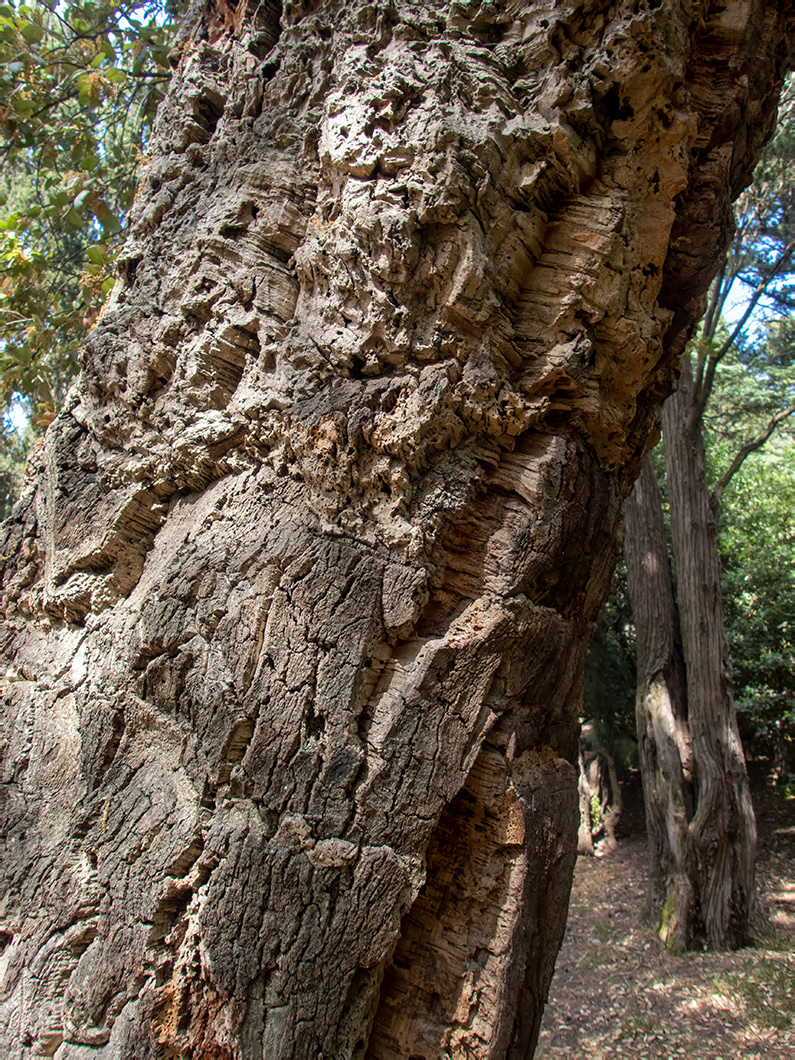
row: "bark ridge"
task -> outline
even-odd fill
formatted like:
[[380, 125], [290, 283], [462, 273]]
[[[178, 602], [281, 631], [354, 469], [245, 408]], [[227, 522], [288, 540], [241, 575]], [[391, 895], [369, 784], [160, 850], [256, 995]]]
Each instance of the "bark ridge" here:
[[789, 4], [756, 2], [476, 3], [217, 0], [191, 8], [111, 298], [84, 351], [82, 376], [47, 437], [34, 480], [2, 534], [4, 629], [0, 1049], [8, 1057], [262, 1057], [521, 1056], [532, 1050], [564, 922], [577, 831], [576, 742], [584, 649], [613, 567], [622, 504], [725, 239], [729, 200], [746, 179], [770, 124], [786, 50]]

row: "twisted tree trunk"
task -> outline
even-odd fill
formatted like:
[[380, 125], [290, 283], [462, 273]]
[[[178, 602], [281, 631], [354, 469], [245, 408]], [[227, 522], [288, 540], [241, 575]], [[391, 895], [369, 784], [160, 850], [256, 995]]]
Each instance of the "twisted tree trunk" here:
[[732, 694], [731, 672], [722, 608], [715, 517], [708, 489], [700, 421], [693, 419], [692, 382], [689, 364], [685, 358], [678, 392], [665, 403], [663, 415], [676, 592], [667, 555], [661, 500], [651, 461], [648, 457], [625, 507], [627, 574], [637, 638], [637, 726], [650, 856], [648, 912], [658, 923], [661, 938], [668, 948], [681, 949], [704, 944], [720, 949], [746, 946], [763, 922], [755, 886], [755, 820]]
[[191, 8], [112, 297], [84, 352], [82, 377], [48, 434], [35, 477], [3, 534], [4, 659], [1, 1052], [10, 1057], [443, 1057], [525, 1057], [532, 1051], [564, 922], [577, 831], [576, 742], [584, 648], [612, 572], [620, 510], [722, 247], [729, 200], [746, 177], [769, 125], [787, 45], [788, 3], [461, 3], [216, 0]]

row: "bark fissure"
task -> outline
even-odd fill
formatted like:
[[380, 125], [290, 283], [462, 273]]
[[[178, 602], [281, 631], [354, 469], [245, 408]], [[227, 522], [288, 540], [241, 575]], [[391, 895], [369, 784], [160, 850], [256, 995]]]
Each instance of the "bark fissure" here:
[[[772, 78], [786, 60], [784, 8], [756, 3], [719, 11], [711, 5], [574, 5], [312, 2], [264, 4], [193, 5], [111, 299], [84, 349], [81, 379], [49, 435], [41, 469], [3, 535], [4, 654], [19, 675], [4, 690], [7, 874], [2, 930], [12, 937], [0, 1002], [0, 1042], [8, 1055], [91, 1046], [106, 1057], [389, 1055], [391, 1034], [415, 1040], [429, 1018], [443, 1048], [524, 1057], [535, 1038], [562, 926], [576, 830], [576, 739], [584, 645], [609, 582], [621, 509], [720, 243], [721, 212], [760, 144], [773, 91], [748, 65]], [[417, 985], [402, 1030], [391, 1025], [390, 991], [411, 938], [436, 962], [471, 920], [438, 1003]], [[693, 26], [704, 17], [700, 48], [736, 71], [718, 91], [738, 104], [729, 114], [700, 80]], [[78, 955], [61, 943], [93, 887], [100, 895], [97, 931]], [[434, 923], [422, 909], [452, 876], [447, 918]], [[478, 906], [473, 864], [494, 875]], [[500, 830], [522, 821], [523, 839], [503, 843]], [[701, 218], [695, 245], [680, 233]], [[464, 968], [470, 986], [449, 985]]]
[[628, 585], [636, 623], [638, 684], [636, 703], [637, 727], [649, 848], [649, 887], [646, 910], [650, 918], [657, 918], [663, 943], [673, 949], [682, 949], [691, 942], [690, 928], [696, 900], [688, 873], [689, 828], [696, 796], [692, 742], [689, 727], [687, 685], [678, 616], [673, 596], [661, 500], [650, 456], [645, 462], [625, 509]]
[[688, 939], [705, 937], [713, 946], [734, 948], [749, 943], [759, 912], [755, 884], [756, 827], [745, 764], [733, 703], [731, 669], [725, 635], [720, 586], [720, 567], [715, 539], [715, 518], [706, 484], [705, 456], [699, 425], [694, 431], [685, 428], [692, 403], [692, 382], [688, 363], [684, 364], [678, 392], [670, 398], [663, 411], [671, 511], [671, 529], [676, 560], [684, 658], [690, 699], [698, 703], [688, 712], [694, 764], [695, 814], [689, 824], [686, 857], [695, 905]]
[[[544, 906], [556, 910], [546, 930], [561, 937], [565, 924], [566, 894], [572, 866], [571, 837], [574, 803], [570, 780], [571, 767], [552, 752], [528, 753], [513, 762], [497, 732], [487, 739], [463, 786], [443, 811], [426, 850], [426, 882], [402, 922], [399, 941], [383, 980], [369, 1042], [369, 1057], [392, 1057], [457, 1055], [474, 1057], [524, 1055], [534, 1047], [539, 1028], [532, 1018], [515, 1024], [504, 1016], [503, 991], [526, 974], [528, 964], [543, 982], [542, 953], [516, 931], [515, 922], [526, 900], [525, 891], [545, 880]], [[543, 821], [533, 798], [550, 780], [554, 776], [566, 801], [565, 812]], [[547, 845], [529, 858], [524, 843], [528, 827], [545, 836]]]

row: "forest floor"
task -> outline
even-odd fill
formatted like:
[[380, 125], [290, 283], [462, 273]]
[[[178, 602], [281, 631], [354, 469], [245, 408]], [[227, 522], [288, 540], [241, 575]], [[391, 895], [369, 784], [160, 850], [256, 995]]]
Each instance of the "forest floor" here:
[[615, 852], [602, 858], [579, 857], [576, 867], [566, 934], [557, 962], [535, 1060], [607, 1060], [616, 1057], [656, 1060], [685, 1057], [689, 1060], [791, 1060], [795, 1055], [795, 798], [787, 799], [765, 789], [754, 794], [759, 839], [757, 877], [770, 920], [770, 933], [759, 946], [730, 953], [691, 953], [669, 956], [661, 948], [653, 931], [641, 921], [647, 860], [640, 791], [625, 792], [625, 835]]

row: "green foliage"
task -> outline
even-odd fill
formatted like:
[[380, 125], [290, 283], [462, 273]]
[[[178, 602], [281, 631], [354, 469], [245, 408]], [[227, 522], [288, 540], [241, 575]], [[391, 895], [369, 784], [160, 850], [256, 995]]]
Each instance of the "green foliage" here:
[[734, 674], [735, 696], [744, 744], [758, 754], [770, 759], [778, 780], [785, 782], [795, 770], [795, 524], [795, 442], [785, 438], [745, 464], [728, 487], [718, 532], [723, 573], [724, 608]]
[[33, 433], [30, 427], [25, 433], [14, 430], [9, 423], [4, 423], [0, 435], [0, 519], [6, 518], [10, 513], [13, 504], [21, 490], [28, 456], [34, 442]]
[[[763, 332], [755, 334], [754, 338], [730, 349], [716, 370], [716, 381], [704, 419], [709, 474], [713, 483], [725, 472], [735, 455], [747, 441], [758, 435], [773, 415], [795, 403], [795, 318], [784, 317], [768, 321]], [[783, 421], [778, 430], [779, 435], [792, 430], [792, 422]]]
[[784, 85], [775, 133], [764, 149], [750, 185], [739, 197], [735, 205], [736, 233], [728, 257], [724, 274], [724, 291], [728, 291], [735, 277], [739, 277], [749, 293], [763, 284], [765, 288], [760, 308], [766, 307], [781, 316], [795, 309], [795, 249], [792, 245], [795, 234], [795, 81], [791, 76]]
[[[788, 315], [769, 318], [746, 338], [739, 336], [719, 365], [704, 422], [710, 480], [716, 483], [736, 466], [720, 501], [718, 536], [723, 575], [722, 584], [727, 635], [733, 667], [735, 699], [744, 747], [756, 757], [769, 758], [775, 779], [785, 783], [795, 769], [795, 531], [791, 514], [795, 508], [795, 416], [787, 413], [795, 407], [795, 318]], [[762, 439], [776, 416], [781, 417], [769, 439], [738, 466], [737, 459], [754, 439]], [[783, 309], [780, 296], [792, 279], [786, 268], [776, 298], [778, 312]], [[780, 218], [788, 215], [788, 196], [781, 194]], [[777, 141], [792, 136], [789, 129], [780, 130]]]
[[112, 266], [124, 221], [135, 192], [138, 168], [158, 103], [170, 75], [168, 55], [173, 36], [174, 3], [169, 0], [128, 0], [122, 3], [43, 0], [33, 5], [0, 3], [0, 118], [2, 173], [0, 180], [0, 390], [6, 408], [14, 392], [55, 405], [73, 372], [77, 347], [113, 283]]
[[733, 666], [735, 702], [746, 752], [770, 759], [774, 779], [786, 783], [795, 771], [795, 535], [791, 516], [795, 505], [795, 330], [795, 103], [795, 91], [791, 80], [784, 93], [777, 132], [764, 153], [751, 185], [738, 202], [738, 228], [715, 306], [723, 306], [734, 278], [739, 277], [747, 289], [765, 290], [743, 328], [731, 335], [714, 320], [703, 329], [715, 363], [714, 381], [703, 418], [709, 470], [719, 503], [719, 548], [723, 570], [723, 593], [726, 630]]
[[586, 664], [584, 690], [584, 716], [594, 721], [601, 740], [612, 754], [621, 773], [638, 766], [638, 757], [635, 718], [635, 656], [634, 633], [626, 583], [626, 571], [622, 560], [618, 566], [609, 597], [600, 615], [590, 648]]

